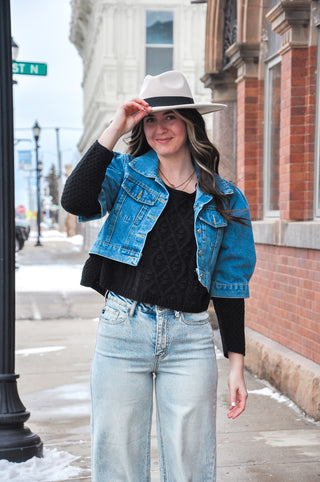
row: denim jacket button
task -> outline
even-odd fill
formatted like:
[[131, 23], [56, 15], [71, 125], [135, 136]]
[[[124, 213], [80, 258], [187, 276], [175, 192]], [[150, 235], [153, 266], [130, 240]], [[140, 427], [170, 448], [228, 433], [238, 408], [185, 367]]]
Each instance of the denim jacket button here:
[[197, 230], [198, 235], [199, 234], [201, 234], [201, 229], [199, 227]]
[[202, 250], [198, 250], [200, 251], [198, 253], [200, 257], [202, 254]]

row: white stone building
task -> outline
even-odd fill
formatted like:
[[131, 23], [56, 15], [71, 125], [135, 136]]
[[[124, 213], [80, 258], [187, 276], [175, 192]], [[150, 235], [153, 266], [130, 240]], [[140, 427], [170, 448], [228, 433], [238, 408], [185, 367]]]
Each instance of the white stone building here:
[[[97, 138], [112, 117], [118, 105], [125, 101], [138, 95], [143, 79], [147, 73], [155, 75], [168, 70], [180, 70], [186, 75], [196, 101], [201, 102], [209, 101], [211, 97], [210, 90], [205, 88], [200, 79], [204, 71], [206, 5], [193, 5], [189, 0], [71, 0], [72, 12], [70, 34], [70, 40], [76, 47], [83, 61], [83, 120], [84, 130], [78, 145], [80, 154], [84, 153]], [[96, 233], [95, 223], [90, 223], [91, 228], [86, 230], [86, 248], [90, 245]]]
[[84, 131], [79, 143], [79, 148], [81, 155], [96, 138], [113, 115], [118, 105], [126, 100], [138, 95], [145, 74], [157, 74], [170, 69], [181, 70], [187, 77], [196, 101], [210, 101], [210, 90], [204, 88], [200, 78], [204, 71], [204, 58], [206, 5], [191, 5], [191, 0], [71, 0], [72, 12], [70, 35], [70, 40], [76, 47], [83, 61], [83, 73]]

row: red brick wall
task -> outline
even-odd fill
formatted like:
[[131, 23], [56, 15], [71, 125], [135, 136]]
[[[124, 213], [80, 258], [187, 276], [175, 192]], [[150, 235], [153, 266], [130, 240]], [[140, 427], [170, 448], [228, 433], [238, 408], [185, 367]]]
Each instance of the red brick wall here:
[[[280, 218], [286, 220], [308, 220], [313, 219], [315, 123], [317, 53], [317, 46], [306, 49], [291, 49], [282, 56], [281, 67], [281, 107], [280, 142]], [[264, 85], [263, 80], [251, 78], [243, 78], [238, 81], [237, 92], [237, 183], [246, 195], [250, 206], [252, 219], [262, 219], [263, 215], [263, 137], [264, 115]]]
[[287, 220], [307, 220], [313, 218], [313, 198], [314, 146], [315, 118], [316, 90], [316, 46], [308, 49], [291, 49], [282, 56], [281, 67], [281, 111], [280, 134], [280, 218]]
[[[259, 244], [257, 248], [257, 267], [251, 283], [251, 297], [246, 303], [246, 323], [251, 328], [320, 364], [320, 251]], [[291, 221], [300, 220], [309, 220], [313, 218], [316, 85], [317, 47], [287, 50], [282, 56], [281, 67], [280, 171], [280, 218]], [[237, 93], [237, 178], [239, 187], [243, 190], [248, 200], [253, 220], [263, 218], [263, 116], [264, 112], [263, 97], [263, 80], [242, 77], [238, 80]]]
[[246, 300], [246, 324], [251, 328], [314, 361], [320, 364], [320, 251], [262, 245], [257, 245], [257, 266], [250, 285], [250, 299]]
[[257, 79], [243, 79], [238, 82], [237, 93], [237, 185], [242, 189], [248, 200], [250, 207], [252, 219], [259, 219], [262, 217], [263, 179], [262, 181], [263, 161], [263, 83]]

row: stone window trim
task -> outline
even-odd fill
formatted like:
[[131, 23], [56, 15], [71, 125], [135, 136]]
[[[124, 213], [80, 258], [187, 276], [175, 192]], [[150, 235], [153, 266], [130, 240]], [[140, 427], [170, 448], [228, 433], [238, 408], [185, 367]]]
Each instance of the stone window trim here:
[[[264, 218], [279, 218], [280, 214], [279, 208], [275, 209], [272, 200], [273, 196], [279, 197], [279, 150], [277, 153], [277, 159], [274, 159], [274, 151], [273, 153], [274, 144], [272, 141], [272, 131], [274, 127], [273, 111], [274, 93], [272, 89], [272, 73], [274, 68], [281, 67], [281, 58], [278, 54], [266, 63], [264, 111], [264, 138], [263, 169], [264, 173], [263, 177], [264, 181], [263, 198], [263, 202]], [[278, 114], [276, 127], [280, 127], [278, 123], [280, 120], [279, 111], [277, 110]], [[277, 180], [275, 184], [273, 178], [277, 173]], [[272, 172], [275, 166], [277, 168], [277, 172]], [[274, 192], [275, 189], [278, 192]]]
[[259, 221], [253, 221], [252, 224], [255, 243], [260, 244], [288, 247], [320, 250], [320, 220], [306, 221], [297, 222], [293, 221], [287, 221], [279, 219], [266, 219]]

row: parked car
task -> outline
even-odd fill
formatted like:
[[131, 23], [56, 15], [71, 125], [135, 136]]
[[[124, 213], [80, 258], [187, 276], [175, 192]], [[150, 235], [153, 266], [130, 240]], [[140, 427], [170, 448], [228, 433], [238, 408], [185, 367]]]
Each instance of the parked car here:
[[15, 250], [16, 252], [22, 249], [26, 240], [28, 239], [30, 232], [30, 225], [28, 221], [16, 217], [15, 222]]

